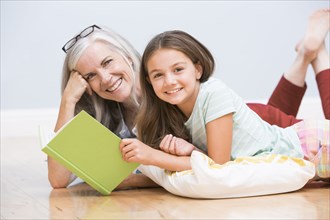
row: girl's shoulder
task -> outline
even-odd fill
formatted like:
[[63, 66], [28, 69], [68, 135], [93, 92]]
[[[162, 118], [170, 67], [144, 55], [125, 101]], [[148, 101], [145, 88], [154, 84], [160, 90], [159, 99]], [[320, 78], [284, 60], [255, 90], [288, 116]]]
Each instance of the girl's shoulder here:
[[208, 80], [201, 84], [202, 91], [203, 90], [207, 90], [211, 91], [214, 90], [218, 91], [219, 90], [228, 89], [227, 85], [221, 80], [217, 78], [213, 77], [210, 77]]
[[208, 98], [212, 97], [216, 99], [217, 100], [225, 97], [228, 98], [239, 98], [241, 97], [221, 80], [221, 79], [213, 77], [210, 77], [207, 81], [201, 84], [201, 88], [200, 91], [201, 96]]

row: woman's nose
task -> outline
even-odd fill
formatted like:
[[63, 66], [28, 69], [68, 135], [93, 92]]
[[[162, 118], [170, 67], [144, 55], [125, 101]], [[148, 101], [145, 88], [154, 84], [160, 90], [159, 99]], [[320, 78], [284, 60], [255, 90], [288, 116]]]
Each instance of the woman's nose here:
[[112, 76], [111, 73], [103, 71], [101, 73], [100, 71], [101, 85], [108, 85], [111, 81]]

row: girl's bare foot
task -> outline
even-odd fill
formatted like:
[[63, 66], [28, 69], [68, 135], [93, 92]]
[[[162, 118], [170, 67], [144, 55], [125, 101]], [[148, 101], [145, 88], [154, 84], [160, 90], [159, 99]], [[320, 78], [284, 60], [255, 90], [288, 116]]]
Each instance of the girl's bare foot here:
[[322, 9], [316, 11], [309, 17], [306, 32], [304, 37], [296, 46], [295, 50], [302, 55], [305, 59], [311, 61], [315, 59], [318, 51], [321, 47], [324, 42], [325, 39], [330, 28], [330, 9]]
[[313, 67], [321, 68], [321, 60], [324, 67], [324, 49], [323, 45], [328, 32], [330, 27], [330, 9], [322, 9], [316, 11], [308, 18], [307, 27], [305, 35], [301, 41], [296, 45], [297, 56], [293, 64], [284, 75], [285, 78], [293, 84], [302, 87], [305, 85], [305, 80], [308, 66], [312, 61]]
[[315, 56], [317, 52], [322, 45], [329, 31], [330, 25], [330, 9], [322, 9], [316, 11], [310, 16], [308, 20], [306, 33], [303, 39], [302, 44], [304, 51], [307, 55], [311, 54]]
[[316, 75], [322, 71], [330, 68], [330, 58], [327, 50], [325, 44], [325, 42], [323, 42], [319, 49], [315, 58], [311, 63], [312, 66], [314, 70], [315, 75]]

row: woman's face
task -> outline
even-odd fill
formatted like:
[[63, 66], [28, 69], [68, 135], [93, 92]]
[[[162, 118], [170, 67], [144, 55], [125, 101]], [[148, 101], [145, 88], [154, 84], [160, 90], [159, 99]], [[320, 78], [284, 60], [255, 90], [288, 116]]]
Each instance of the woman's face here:
[[95, 42], [86, 49], [78, 61], [76, 67], [76, 69], [83, 77], [89, 84], [94, 92], [104, 99], [111, 100], [124, 103], [129, 101], [130, 96], [133, 91], [133, 74], [131, 66], [127, 62], [118, 52], [112, 49], [104, 43], [100, 42]]

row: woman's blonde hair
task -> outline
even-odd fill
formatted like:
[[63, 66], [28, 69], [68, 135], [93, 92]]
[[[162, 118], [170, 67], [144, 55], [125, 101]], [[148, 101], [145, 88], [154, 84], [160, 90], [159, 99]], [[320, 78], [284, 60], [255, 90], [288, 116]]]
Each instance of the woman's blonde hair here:
[[177, 30], [172, 31], [168, 31], [157, 35], [149, 42], [142, 56], [142, 60], [140, 74], [140, 78], [142, 101], [139, 113], [137, 117], [137, 124], [138, 138], [146, 144], [155, 148], [158, 148], [160, 142], [166, 134], [173, 134], [173, 135], [184, 139], [190, 142], [190, 135], [184, 125], [184, 124], [187, 119], [186, 117], [177, 106], [165, 102], [158, 98], [148, 80], [148, 71], [147, 64], [152, 55], [159, 49], [163, 48], [176, 50], [182, 52], [191, 60], [193, 64], [199, 64], [202, 68], [202, 75], [199, 81], [202, 83], [208, 80], [213, 73], [215, 66], [214, 58], [210, 52], [206, 47], [193, 37], [185, 32]]
[[[63, 92], [68, 82], [72, 70], [76, 68], [77, 62], [87, 47], [96, 42], [102, 42], [111, 49], [120, 54], [131, 68], [133, 83], [135, 87], [139, 86], [138, 78], [138, 74], [140, 67], [141, 56], [127, 40], [112, 30], [106, 27], [102, 27], [99, 29], [95, 27], [93, 32], [87, 36], [79, 39], [67, 52], [63, 67], [61, 90]], [[110, 100], [106, 100], [100, 97], [95, 93], [91, 96], [85, 92], [77, 104], [75, 110], [75, 114], [79, 113], [81, 110], [85, 110], [103, 124], [113, 131], [121, 120], [119, 110], [120, 103]], [[136, 106], [139, 106], [138, 96], [135, 91], [139, 88], [133, 88], [131, 98], [136, 101]]]

